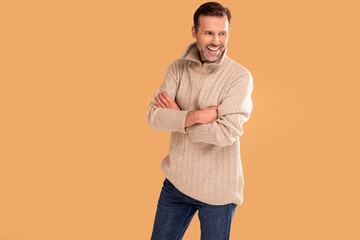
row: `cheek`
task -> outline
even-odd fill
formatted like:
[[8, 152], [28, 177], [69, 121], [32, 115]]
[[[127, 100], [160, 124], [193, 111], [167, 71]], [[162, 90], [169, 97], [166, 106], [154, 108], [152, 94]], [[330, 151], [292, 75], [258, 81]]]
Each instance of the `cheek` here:
[[201, 45], [204, 45], [205, 41], [204, 42], [204, 38], [199, 38], [198, 40]]
[[224, 38], [223, 40], [222, 38], [222, 44], [225, 45], [227, 44], [228, 40], [228, 38]]
[[198, 39], [198, 40], [203, 47], [204, 45], [204, 47], [209, 44], [209, 39], [205, 37], [202, 37]]

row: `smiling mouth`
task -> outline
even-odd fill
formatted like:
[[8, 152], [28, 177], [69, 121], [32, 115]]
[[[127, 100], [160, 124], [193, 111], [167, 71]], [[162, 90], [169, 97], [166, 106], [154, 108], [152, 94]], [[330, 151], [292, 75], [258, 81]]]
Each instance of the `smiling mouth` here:
[[208, 50], [212, 52], [215, 52], [219, 50], [220, 48], [220, 46], [215, 48], [211, 47], [207, 47]]

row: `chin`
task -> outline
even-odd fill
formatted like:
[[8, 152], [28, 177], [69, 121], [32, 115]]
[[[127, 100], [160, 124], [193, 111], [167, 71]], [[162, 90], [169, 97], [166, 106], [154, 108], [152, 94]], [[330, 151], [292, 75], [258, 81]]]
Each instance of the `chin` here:
[[214, 62], [218, 60], [219, 58], [219, 56], [211, 58], [207, 58], [205, 59], [209, 62]]

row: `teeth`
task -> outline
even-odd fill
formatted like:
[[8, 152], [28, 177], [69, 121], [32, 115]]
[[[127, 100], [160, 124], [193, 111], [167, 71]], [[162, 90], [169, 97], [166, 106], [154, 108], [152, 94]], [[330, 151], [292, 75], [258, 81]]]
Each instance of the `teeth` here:
[[220, 47], [216, 48], [212, 48], [208, 47], [208, 49], [213, 51], [217, 51]]

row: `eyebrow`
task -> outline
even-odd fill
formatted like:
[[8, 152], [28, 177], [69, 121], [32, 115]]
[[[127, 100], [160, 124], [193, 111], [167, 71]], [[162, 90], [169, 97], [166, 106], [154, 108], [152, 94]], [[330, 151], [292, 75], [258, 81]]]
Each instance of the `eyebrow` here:
[[[204, 32], [215, 33], [212, 31], [208, 30], [204, 30]], [[220, 31], [222, 32], [218, 32], [221, 33], [227, 33], [227, 31]]]

